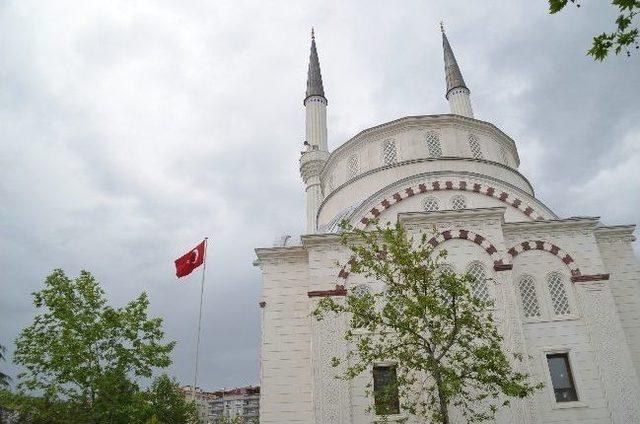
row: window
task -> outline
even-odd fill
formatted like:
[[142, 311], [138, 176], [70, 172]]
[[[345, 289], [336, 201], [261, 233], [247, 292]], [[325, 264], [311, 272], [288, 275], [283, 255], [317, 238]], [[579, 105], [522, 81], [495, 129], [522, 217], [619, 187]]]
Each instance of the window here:
[[397, 159], [397, 154], [395, 142], [392, 140], [388, 140], [383, 143], [383, 150], [382, 154], [383, 158], [383, 165], [390, 165], [396, 163]]
[[524, 316], [528, 318], [541, 316], [541, 312], [535, 285], [535, 280], [530, 275], [525, 275], [521, 277], [518, 285]]
[[435, 197], [430, 196], [425, 199], [424, 204], [424, 210], [427, 212], [439, 211], [439, 203], [437, 198]]
[[443, 263], [438, 266], [438, 271], [440, 275], [450, 275], [455, 274], [455, 270], [453, 266], [452, 265], [447, 263]]
[[471, 294], [478, 299], [485, 302], [490, 300], [488, 287], [486, 279], [486, 275], [485, 268], [483, 264], [479, 262], [474, 262], [469, 265], [467, 270], [467, 274], [472, 278]]
[[349, 157], [348, 162], [348, 179], [354, 178], [358, 173], [358, 160], [357, 156], [353, 155]]
[[459, 210], [467, 208], [467, 204], [466, 199], [463, 195], [457, 195], [451, 198], [451, 208], [454, 210]]
[[370, 288], [368, 285], [364, 284], [359, 284], [361, 285], [356, 285], [352, 290], [353, 295], [358, 298], [362, 298], [366, 296], [366, 295], [370, 293]]
[[567, 353], [558, 353], [556, 354], [549, 354], [546, 356], [551, 378], [552, 384], [554, 391], [556, 402], [564, 402], [577, 401], [578, 398]]
[[437, 158], [442, 156], [442, 151], [440, 146], [439, 137], [437, 133], [433, 131], [429, 131], [426, 136], [426, 143], [429, 157]]
[[468, 137], [470, 149], [473, 157], [477, 159], [482, 159], [483, 157], [481, 149], [479, 144], [479, 140], [477, 136], [473, 134], [469, 134], [469, 137]]
[[550, 274], [547, 280], [550, 297], [554, 312], [557, 315], [567, 315], [571, 314], [571, 311], [566, 290], [564, 278], [560, 273], [555, 272]]
[[399, 399], [397, 383], [397, 375], [395, 366], [373, 366], [374, 403], [376, 415], [386, 415], [399, 414], [400, 410], [399, 405]]

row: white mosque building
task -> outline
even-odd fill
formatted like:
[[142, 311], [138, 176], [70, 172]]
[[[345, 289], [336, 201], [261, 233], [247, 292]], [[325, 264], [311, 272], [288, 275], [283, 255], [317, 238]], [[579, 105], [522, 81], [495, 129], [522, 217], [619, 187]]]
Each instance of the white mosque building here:
[[[318, 322], [308, 315], [322, 296], [344, 296], [350, 289], [377, 290], [378, 285], [337, 267], [336, 261], [345, 262], [349, 255], [337, 237], [337, 224], [343, 219], [364, 228], [375, 218], [383, 222], [401, 221], [410, 231], [438, 231], [429, 242], [437, 249], [448, 250], [447, 264], [459, 273], [469, 272], [481, 281], [475, 295], [495, 301], [494, 315], [505, 338], [505, 349], [525, 355], [525, 367], [534, 380], [546, 385], [532, 397], [498, 411], [496, 423], [640, 423], [640, 266], [632, 248], [634, 225], [604, 226], [597, 217], [560, 218], [537, 197], [528, 179], [517, 170], [520, 162], [516, 142], [493, 124], [474, 118], [469, 92], [444, 31], [443, 35], [444, 62], [449, 114], [408, 116], [365, 129], [330, 152], [327, 143], [326, 99], [315, 42], [312, 37], [306, 96], [306, 149], [300, 157], [300, 172], [306, 187], [307, 233], [295, 241], [256, 250], [263, 281], [261, 302], [262, 314], [260, 423], [311, 423], [324, 424], [371, 423], [376, 418], [365, 410], [374, 401], [365, 395], [364, 385], [378, 372], [385, 372], [385, 364], [372, 364], [370, 372], [351, 382], [337, 380], [329, 359], [344, 355], [348, 347], [342, 337], [347, 322], [341, 317]], [[400, 409], [391, 421], [404, 416]]]

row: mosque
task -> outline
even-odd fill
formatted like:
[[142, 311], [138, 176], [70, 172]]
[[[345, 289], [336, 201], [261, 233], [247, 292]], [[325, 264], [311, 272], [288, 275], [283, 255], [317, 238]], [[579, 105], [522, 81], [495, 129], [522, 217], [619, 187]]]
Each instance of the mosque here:
[[[306, 188], [306, 234], [295, 240], [286, 240], [273, 247], [255, 249], [263, 281], [260, 305], [262, 317], [260, 422], [267, 423], [360, 424], [376, 420], [366, 409], [374, 400], [365, 396], [364, 386], [379, 372], [389, 372], [385, 364], [371, 364], [371, 371], [350, 382], [336, 379], [330, 358], [344, 356], [349, 348], [342, 337], [348, 323], [342, 316], [318, 322], [308, 315], [323, 296], [343, 296], [350, 290], [380, 290], [380, 285], [336, 266], [349, 258], [337, 235], [342, 219], [365, 229], [373, 219], [383, 222], [401, 222], [412, 231], [438, 231], [429, 242], [437, 249], [447, 249], [447, 265], [457, 272], [475, 275], [474, 295], [495, 302], [494, 314], [508, 351], [524, 354], [526, 371], [546, 386], [527, 400], [519, 400], [498, 412], [495, 423], [640, 423], [640, 266], [632, 248], [635, 225], [605, 226], [595, 217], [559, 217], [536, 196], [533, 186], [518, 170], [520, 161], [516, 142], [493, 124], [474, 118], [469, 88], [462, 75], [451, 46], [443, 30], [444, 69], [450, 113], [404, 117], [363, 130], [330, 152], [327, 143], [327, 106], [315, 39], [312, 35], [306, 95], [306, 150], [300, 154], [300, 172]], [[388, 422], [409, 417], [399, 408]]]

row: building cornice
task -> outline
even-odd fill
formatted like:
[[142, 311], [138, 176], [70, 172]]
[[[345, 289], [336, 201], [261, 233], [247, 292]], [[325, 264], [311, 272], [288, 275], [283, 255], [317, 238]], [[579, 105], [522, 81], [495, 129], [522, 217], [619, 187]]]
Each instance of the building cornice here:
[[308, 251], [302, 246], [299, 245], [295, 246], [280, 247], [260, 248], [256, 248], [255, 252], [258, 259], [254, 263], [254, 265], [258, 266], [265, 262], [275, 261], [285, 259], [291, 260], [293, 259], [304, 260], [308, 258]]
[[572, 217], [572, 218], [549, 220], [543, 220], [516, 222], [511, 222], [503, 224], [504, 235], [514, 235], [522, 233], [540, 230], [591, 230], [595, 230], [599, 222], [599, 217]]
[[302, 244], [304, 248], [311, 248], [321, 246], [340, 244], [340, 235], [333, 233], [324, 233], [322, 234], [315, 234], [303, 235], [301, 236]]
[[[445, 156], [436, 158], [416, 158], [394, 163], [395, 164], [385, 165], [367, 170], [348, 180], [332, 190], [330, 193], [325, 196], [324, 201], [343, 188], [364, 177], [393, 168], [418, 163], [440, 161], [455, 161], [468, 162], [483, 163], [495, 166], [506, 170], [513, 173], [523, 180], [523, 181], [529, 188], [533, 196], [535, 196], [535, 192], [533, 187], [527, 178], [516, 169], [498, 162], [485, 159], [480, 159], [452, 156]], [[329, 166], [329, 161], [326, 161], [319, 175], [323, 179], [327, 178], [325, 174]], [[465, 172], [463, 171], [450, 170], [448, 171], [437, 171], [444, 173]], [[476, 174], [484, 176], [486, 174]], [[486, 178], [494, 178], [488, 176]]]
[[599, 242], [622, 241], [634, 242], [636, 238], [634, 234], [636, 225], [619, 225], [617, 226], [601, 226], [597, 227], [594, 231], [596, 238]]
[[434, 225], [443, 221], [475, 219], [498, 219], [504, 224], [504, 215], [507, 207], [492, 207], [490, 208], [482, 208], [455, 210], [451, 210], [428, 212], [403, 212], [398, 214], [398, 220], [403, 224], [428, 224]]

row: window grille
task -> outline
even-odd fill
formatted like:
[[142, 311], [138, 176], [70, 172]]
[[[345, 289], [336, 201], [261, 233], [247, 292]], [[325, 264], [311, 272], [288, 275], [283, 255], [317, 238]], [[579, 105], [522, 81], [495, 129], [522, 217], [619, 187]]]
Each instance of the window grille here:
[[535, 280], [530, 275], [525, 275], [520, 280], [519, 285], [519, 289], [521, 300], [524, 316], [528, 318], [541, 316], [541, 312], [535, 285]]
[[427, 212], [439, 211], [439, 203], [437, 198], [435, 197], [427, 197], [424, 202], [424, 210]]
[[465, 197], [461, 195], [456, 195], [458, 196], [454, 196], [451, 200], [451, 208], [454, 210], [458, 210], [465, 209], [467, 208], [467, 204], [466, 199]]
[[472, 279], [471, 290], [471, 294], [479, 300], [484, 301], [489, 301], [490, 299], [488, 287], [486, 279], [486, 275], [485, 268], [483, 264], [478, 262], [474, 262], [467, 268], [467, 273]]
[[442, 156], [442, 152], [439, 140], [439, 137], [437, 133], [433, 131], [429, 131], [426, 136], [426, 143], [429, 157], [437, 158]]
[[368, 294], [370, 293], [370, 288], [368, 285], [364, 284], [360, 284], [355, 286], [354, 286], [352, 290], [353, 295], [358, 298], [362, 298]]
[[349, 157], [348, 162], [348, 178], [350, 179], [355, 177], [358, 173], [358, 160], [357, 156], [353, 155]]
[[393, 140], [388, 140], [383, 143], [383, 161], [384, 165], [390, 165], [396, 163], [397, 159], [397, 154], [396, 145]]
[[483, 157], [478, 138], [475, 134], [469, 134], [469, 143], [471, 152], [473, 157], [477, 159], [482, 159]]
[[438, 270], [439, 274], [444, 275], [446, 275], [455, 274], [455, 270], [453, 266], [452, 265], [447, 263], [443, 263], [438, 266]]
[[561, 274], [553, 272], [555, 273], [550, 274], [548, 278], [548, 286], [554, 313], [557, 315], [569, 315], [571, 312], [567, 294], [564, 279]]

